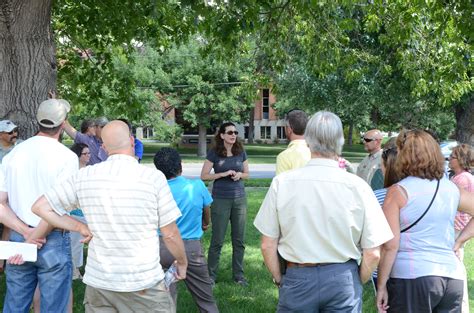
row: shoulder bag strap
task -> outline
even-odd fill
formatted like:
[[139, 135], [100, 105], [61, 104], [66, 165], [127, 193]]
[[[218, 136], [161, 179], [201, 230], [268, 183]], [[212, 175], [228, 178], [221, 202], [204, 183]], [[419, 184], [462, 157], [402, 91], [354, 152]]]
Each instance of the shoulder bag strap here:
[[421, 216], [413, 223], [407, 227], [400, 231], [400, 233], [406, 232], [406, 231], [410, 229], [418, 223], [426, 214], [429, 210], [437, 194], [439, 188], [440, 182], [440, 180], [437, 181], [437, 186], [434, 194], [432, 199], [427, 208]]

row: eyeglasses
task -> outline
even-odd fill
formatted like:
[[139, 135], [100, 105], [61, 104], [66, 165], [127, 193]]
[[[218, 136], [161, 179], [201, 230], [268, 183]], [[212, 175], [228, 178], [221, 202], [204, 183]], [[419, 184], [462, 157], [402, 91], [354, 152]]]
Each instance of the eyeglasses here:
[[85, 152], [81, 153], [81, 155], [89, 155], [92, 153], [88, 152]]
[[226, 131], [228, 132], [224, 132], [228, 135], [236, 135], [236, 136], [240, 133], [237, 131]]
[[14, 133], [18, 133], [18, 129], [15, 129], [7, 133], [9, 135], [13, 135]]
[[364, 138], [366, 137], [362, 138], [364, 142], [368, 143], [374, 141], [378, 140], [374, 138]]
[[387, 161], [389, 154], [393, 153], [395, 156], [397, 153], [397, 147], [389, 147], [391, 148], [384, 149], [382, 153], [382, 157], [385, 161], [386, 159]]

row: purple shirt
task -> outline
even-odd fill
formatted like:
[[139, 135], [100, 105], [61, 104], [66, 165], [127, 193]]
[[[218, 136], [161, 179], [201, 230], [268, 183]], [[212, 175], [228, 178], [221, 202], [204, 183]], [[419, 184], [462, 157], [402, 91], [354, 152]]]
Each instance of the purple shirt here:
[[89, 163], [86, 165], [93, 165], [102, 162], [106, 160], [108, 156], [104, 149], [101, 147], [103, 142], [95, 136], [87, 135], [76, 131], [76, 135], [74, 141], [75, 143], [79, 143], [86, 144], [89, 148], [91, 155]]

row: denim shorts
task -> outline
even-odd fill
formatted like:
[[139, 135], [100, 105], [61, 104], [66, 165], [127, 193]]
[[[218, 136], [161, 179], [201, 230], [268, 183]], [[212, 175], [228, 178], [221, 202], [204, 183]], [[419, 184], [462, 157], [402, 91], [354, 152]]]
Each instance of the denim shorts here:
[[[37, 262], [27, 262], [22, 265], [13, 265], [7, 264], [6, 270], [7, 280], [7, 290], [3, 312], [6, 313], [13, 312], [17, 313], [22, 312], [28, 313], [30, 308], [36, 286], [39, 285], [41, 293], [41, 312], [66, 312], [71, 287], [72, 275], [72, 269], [70, 239], [69, 232], [53, 231], [46, 237], [47, 243], [38, 251]], [[17, 242], [24, 242], [23, 236], [15, 231], [11, 230], [10, 235], [10, 241]]]

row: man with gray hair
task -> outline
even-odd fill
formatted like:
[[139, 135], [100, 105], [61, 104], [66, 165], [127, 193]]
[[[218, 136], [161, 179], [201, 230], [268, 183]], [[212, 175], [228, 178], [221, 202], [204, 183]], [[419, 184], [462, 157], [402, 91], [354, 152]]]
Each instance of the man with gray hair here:
[[278, 312], [305, 311], [362, 312], [362, 284], [368, 281], [380, 258], [379, 246], [392, 238], [393, 234], [371, 189], [362, 179], [339, 168], [337, 159], [341, 152], [344, 141], [342, 124], [338, 116], [330, 112], [320, 111], [311, 118], [306, 127], [305, 138], [311, 151], [311, 159], [305, 167], [280, 174], [274, 178], [253, 224], [262, 234], [261, 248], [265, 263], [273, 277], [274, 282], [279, 288]]
[[287, 125], [285, 128], [286, 137], [291, 141], [287, 149], [286, 149], [277, 156], [276, 165], [276, 175], [286, 171], [302, 167], [311, 159], [311, 153], [304, 138], [304, 134], [308, 118], [305, 112], [301, 110], [294, 109], [287, 113], [286, 118]]
[[364, 144], [365, 149], [369, 154], [362, 160], [357, 169], [357, 175], [366, 181], [371, 187], [374, 190], [383, 189], [383, 182], [384, 178], [381, 169], [381, 159], [382, 151], [381, 147], [382, 141], [382, 136], [381, 132], [377, 129], [373, 129], [366, 132], [362, 139]]

